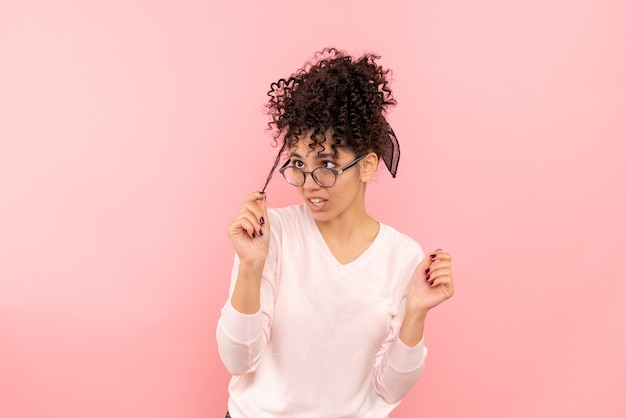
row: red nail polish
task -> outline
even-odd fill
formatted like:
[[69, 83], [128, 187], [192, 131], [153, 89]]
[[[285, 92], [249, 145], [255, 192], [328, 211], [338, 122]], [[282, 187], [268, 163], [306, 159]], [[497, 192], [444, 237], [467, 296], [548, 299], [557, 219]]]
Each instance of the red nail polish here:
[[259, 235], [261, 236], [265, 235], [264, 234], [262, 229], [259, 229]]
[[253, 232], [252, 237], [255, 238], [256, 236], [255, 232]]
[[265, 222], [264, 217], [260, 217], [260, 218], [259, 220], [261, 225], [264, 225]]
[[427, 274], [430, 272], [430, 268], [427, 268], [425, 271], [426, 275]]
[[434, 259], [436, 256], [436, 254], [431, 254], [430, 257], [432, 259]]

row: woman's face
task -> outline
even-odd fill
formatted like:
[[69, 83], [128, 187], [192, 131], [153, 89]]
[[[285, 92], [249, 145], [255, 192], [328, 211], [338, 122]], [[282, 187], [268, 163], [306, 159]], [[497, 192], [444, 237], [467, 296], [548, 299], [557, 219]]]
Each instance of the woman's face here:
[[347, 169], [336, 177], [336, 183], [331, 187], [323, 187], [317, 184], [309, 173], [319, 167], [331, 168], [337, 171], [351, 163], [359, 157], [350, 152], [338, 149], [336, 156], [328, 144], [324, 150], [320, 147], [313, 149], [309, 148], [310, 140], [299, 140], [291, 150], [289, 165], [300, 169], [307, 173], [304, 185], [297, 187], [305, 203], [309, 208], [317, 222], [329, 221], [345, 214], [350, 214], [353, 210], [363, 208], [364, 202], [364, 185], [360, 173], [360, 167], [358, 163], [354, 166]]

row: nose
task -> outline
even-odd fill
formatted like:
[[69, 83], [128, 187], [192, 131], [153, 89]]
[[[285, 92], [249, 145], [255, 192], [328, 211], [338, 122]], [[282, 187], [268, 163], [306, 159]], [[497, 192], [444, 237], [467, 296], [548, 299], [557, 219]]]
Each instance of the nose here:
[[313, 178], [312, 173], [311, 174], [310, 172], [306, 174], [304, 184], [302, 185], [303, 189], [312, 190], [322, 187], [318, 185]]

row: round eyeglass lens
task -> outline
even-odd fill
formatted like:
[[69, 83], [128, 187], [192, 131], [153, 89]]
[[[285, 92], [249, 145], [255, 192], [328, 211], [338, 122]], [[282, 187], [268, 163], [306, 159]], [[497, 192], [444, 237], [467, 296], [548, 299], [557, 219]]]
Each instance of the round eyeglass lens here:
[[286, 167], [283, 172], [283, 175], [287, 181], [289, 183], [293, 185], [299, 186], [304, 184], [304, 173], [299, 169], [291, 167]]
[[327, 187], [333, 186], [336, 180], [336, 177], [334, 172], [326, 168], [321, 167], [314, 170], [312, 174], [320, 185]]

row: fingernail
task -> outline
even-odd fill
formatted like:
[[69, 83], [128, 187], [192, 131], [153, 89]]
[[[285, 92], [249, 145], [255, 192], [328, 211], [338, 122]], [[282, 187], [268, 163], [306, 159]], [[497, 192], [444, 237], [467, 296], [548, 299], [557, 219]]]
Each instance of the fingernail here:
[[264, 195], [266, 193], [264, 191], [260, 191], [259, 193], [260, 195]]
[[253, 232], [252, 237], [255, 238], [256, 236], [255, 232]]
[[430, 268], [427, 268], [425, 271], [426, 275], [427, 274], [430, 272]]
[[426, 281], [430, 280], [430, 275], [427, 275], [425, 279], [426, 279]]
[[430, 258], [432, 259], [436, 258], [436, 254], [430, 254]]
[[261, 236], [265, 235], [264, 234], [262, 229], [259, 229], [259, 235]]
[[261, 225], [264, 225], [265, 222], [264, 217], [260, 217], [260, 218], [259, 220]]

